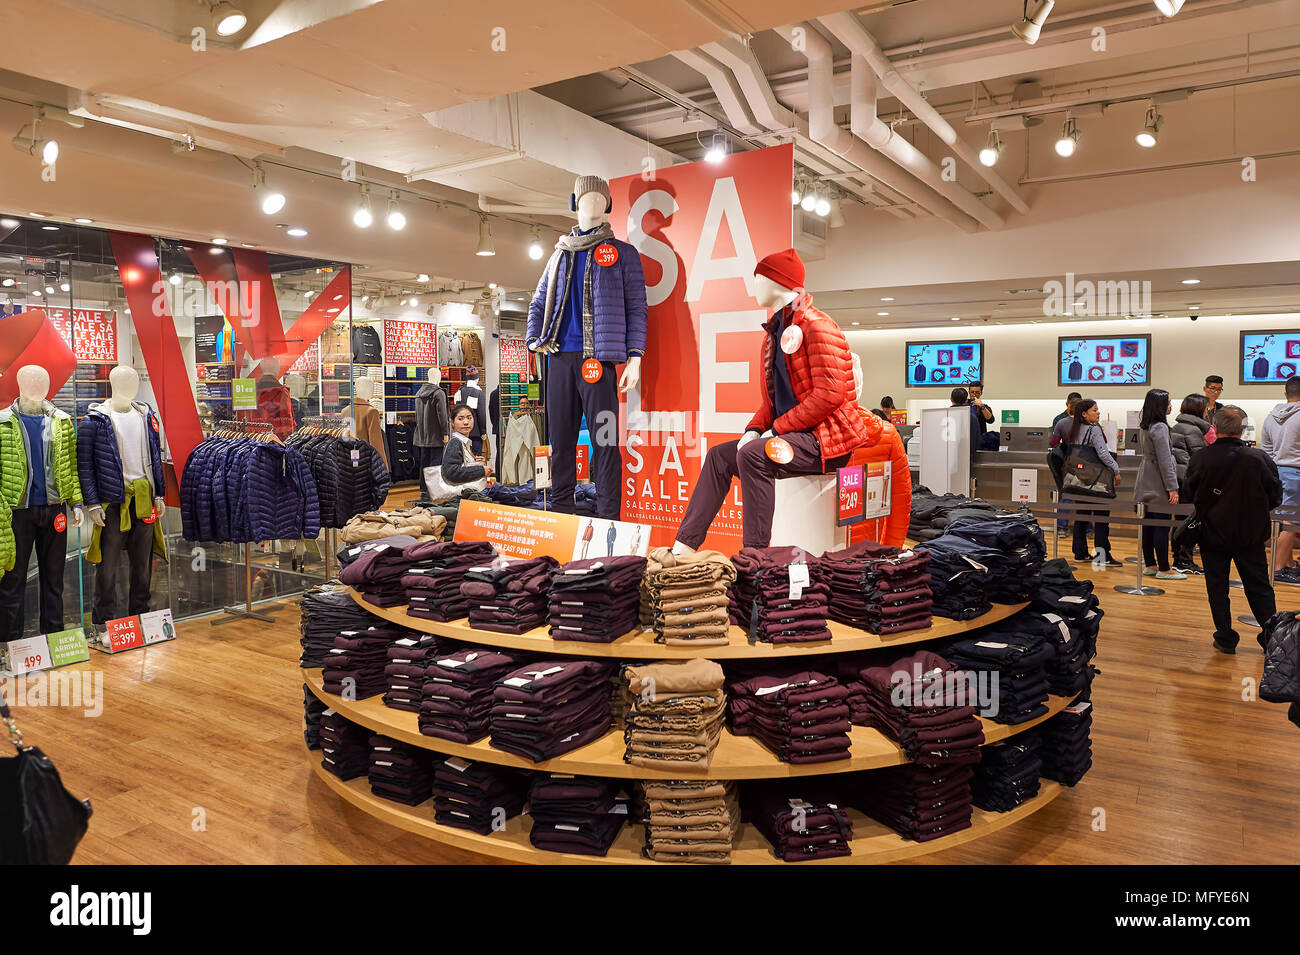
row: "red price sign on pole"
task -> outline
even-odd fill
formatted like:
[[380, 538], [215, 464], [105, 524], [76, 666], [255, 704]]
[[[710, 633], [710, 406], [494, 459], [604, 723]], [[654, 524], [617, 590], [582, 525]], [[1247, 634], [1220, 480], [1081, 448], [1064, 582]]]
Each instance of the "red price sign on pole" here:
[[860, 465], [837, 469], [838, 487], [838, 515], [837, 522], [839, 526], [846, 526], [858, 523], [864, 520], [864, 468]]

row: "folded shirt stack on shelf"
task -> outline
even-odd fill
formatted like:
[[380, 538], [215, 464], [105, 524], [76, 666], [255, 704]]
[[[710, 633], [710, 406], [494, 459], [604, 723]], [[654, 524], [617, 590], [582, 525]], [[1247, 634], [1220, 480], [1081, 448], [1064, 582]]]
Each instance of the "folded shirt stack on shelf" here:
[[310, 589], [300, 600], [300, 643], [302, 647], [300, 668], [323, 667], [325, 658], [334, 645], [334, 638], [340, 631], [364, 629], [373, 625], [382, 625], [382, 619], [361, 608], [341, 586], [327, 584]]
[[[958, 668], [975, 673], [978, 685], [981, 673], [997, 676], [996, 703], [989, 717], [999, 723], [1014, 725], [1030, 721], [1049, 712], [1047, 702], [1050, 683], [1046, 667], [1057, 656], [1053, 643], [1033, 633], [1012, 631], [1013, 621], [1007, 627], [987, 630], [977, 636], [950, 642], [940, 650], [942, 657]], [[989, 683], [985, 690], [991, 695], [995, 688]], [[986, 683], [992, 677], [984, 676]]]
[[307, 684], [303, 684], [304, 702], [304, 737], [307, 748], [311, 750], [321, 749], [320, 722], [321, 716], [327, 709], [326, 705], [310, 691]]
[[1090, 735], [1092, 720], [1092, 706], [1090, 701], [1082, 700], [1074, 703], [1030, 731], [1039, 741], [1039, 755], [1043, 763], [1042, 776], [1068, 786], [1075, 786], [1092, 766]]
[[401, 580], [411, 565], [413, 558], [407, 554], [427, 545], [401, 542], [396, 536], [385, 541], [375, 543], [340, 570], [339, 580], [357, 590], [366, 603], [379, 607], [387, 608], [400, 606], [406, 603], [407, 597]]
[[336, 635], [333, 646], [326, 656], [322, 672], [323, 688], [326, 692], [352, 700], [361, 700], [384, 693], [387, 686], [386, 667], [388, 649], [398, 640], [408, 635], [409, 631], [393, 625], [383, 624], [362, 630], [343, 631]]
[[1049, 694], [1072, 697], [1087, 689], [1093, 676], [1089, 644], [1082, 628], [1074, 620], [1053, 612], [1044, 613], [1032, 608], [1003, 624], [1002, 628], [1041, 637], [1053, 647], [1053, 655], [1046, 664]]
[[369, 767], [370, 731], [363, 727], [348, 720], [332, 709], [325, 709], [320, 717], [320, 738], [323, 757], [322, 766], [342, 780], [347, 780], [366, 775]]
[[613, 661], [579, 660], [547, 658], [515, 669], [496, 681], [490, 713], [491, 746], [535, 762], [542, 762], [584, 745], [606, 734], [611, 727], [609, 681], [618, 664]]
[[631, 765], [667, 770], [673, 767], [707, 769], [722, 733], [726, 711], [724, 670], [716, 663], [702, 658], [680, 661], [630, 665], [623, 670], [627, 683], [624, 739], [627, 745], [623, 759]]
[[640, 597], [639, 587], [646, 568], [646, 558], [634, 556], [617, 556], [573, 561], [563, 564], [551, 572], [548, 615], [551, 636], [556, 639], [600, 643], [609, 643], [637, 629]]
[[728, 645], [730, 625], [728, 588], [736, 580], [736, 569], [724, 555], [715, 551], [700, 551], [687, 555], [674, 555], [669, 548], [655, 548], [648, 556], [641, 597], [641, 623], [655, 629], [657, 642], [672, 645], [701, 646]]
[[432, 659], [441, 652], [448, 653], [455, 649], [451, 642], [428, 634], [404, 636], [397, 640], [387, 649], [385, 671], [387, 687], [383, 697], [384, 704], [395, 709], [416, 712], [420, 711], [427, 668]]
[[409, 606], [407, 611], [411, 616], [443, 622], [464, 618], [468, 612], [468, 603], [459, 590], [465, 574], [472, 567], [490, 562], [495, 556], [495, 548], [488, 542], [448, 541], [439, 543], [420, 544], [410, 550], [413, 560], [401, 581]]
[[894, 660], [864, 667], [858, 672], [862, 690], [861, 709], [854, 714], [853, 722], [873, 727], [902, 747], [909, 760], [921, 765], [936, 766], [978, 763], [984, 740], [983, 725], [978, 716], [976, 688], [952, 663], [931, 652], [922, 650]]
[[948, 766], [932, 767], [910, 764], [856, 774], [846, 790], [853, 807], [909, 839], [919, 842], [931, 841], [970, 827], [972, 812], [971, 782], [974, 774], [974, 766]]
[[501, 830], [508, 819], [518, 816], [522, 812], [531, 780], [527, 773], [482, 762], [473, 762], [457, 757], [450, 757], [441, 761], [434, 769], [433, 793], [436, 823], [468, 830], [485, 835]]
[[410, 806], [425, 802], [432, 796], [434, 765], [440, 758], [430, 751], [408, 745], [379, 734], [370, 735], [370, 755], [368, 775], [372, 794]]
[[731, 559], [738, 575], [730, 590], [729, 614], [731, 621], [746, 631], [751, 642], [758, 641], [776, 644], [803, 643], [831, 640], [831, 634], [826, 625], [830, 589], [824, 581], [820, 560], [798, 547], [769, 547], [765, 548], [744, 548]]
[[999, 512], [995, 515], [981, 518], [965, 517], [953, 520], [948, 526], [948, 534], [988, 548], [997, 555], [989, 564], [991, 587], [988, 596], [995, 603], [1009, 604], [1033, 600], [1039, 588], [1046, 549], [1041, 527], [1026, 510], [1015, 512]]
[[972, 795], [975, 806], [986, 811], [1007, 812], [1038, 795], [1040, 788], [1040, 775], [1044, 764], [1037, 754], [1039, 739], [1027, 732], [1009, 741], [985, 747], [982, 760], [976, 767], [972, 783]]
[[426, 668], [418, 720], [421, 734], [467, 744], [480, 740], [489, 733], [489, 716], [493, 701], [493, 686], [498, 678], [519, 667], [527, 659], [525, 655], [483, 648], [468, 648], [449, 653], [434, 655]]
[[1031, 611], [1063, 618], [1075, 639], [1058, 647], [1058, 657], [1048, 668], [1052, 694], [1069, 696], [1081, 693], [1087, 699], [1092, 680], [1098, 671], [1089, 663], [1096, 655], [1099, 629], [1103, 613], [1091, 581], [1075, 579], [1067, 560], [1058, 559], [1044, 562], [1041, 585], [1031, 607]]
[[496, 558], [489, 564], [481, 564], [468, 568], [460, 585], [460, 592], [468, 607], [468, 619], [471, 627], [503, 633], [522, 634], [539, 626], [545, 621], [547, 614], [551, 574], [558, 564], [554, 558], [545, 556], [525, 560]]
[[533, 819], [529, 841], [536, 848], [548, 851], [605, 857], [629, 816], [629, 805], [620, 783], [607, 779], [554, 774], [534, 778], [530, 792], [528, 810]]
[[742, 785], [740, 793], [743, 821], [750, 823], [771, 843], [777, 858], [787, 862], [797, 862], [851, 855], [852, 823], [843, 804], [833, 793], [833, 787], [822, 780], [803, 780], [796, 782], [766, 782]]
[[645, 842], [642, 854], [655, 861], [712, 864], [730, 864], [733, 845], [740, 825], [740, 812], [735, 783], [731, 781], [698, 780], [656, 781], [638, 783], [645, 806]]
[[862, 541], [843, 550], [825, 553], [821, 559], [822, 572], [831, 589], [830, 605], [832, 619], [877, 634], [889, 634], [930, 627], [932, 606], [930, 556], [924, 550], [906, 550], [870, 541]]
[[989, 595], [992, 589], [990, 564], [997, 556], [995, 551], [954, 535], [944, 535], [917, 546], [916, 551], [929, 554], [930, 587], [932, 595], [931, 614], [955, 620], [967, 620], [984, 615], [993, 609]]
[[907, 538], [917, 541], [928, 541], [944, 535], [952, 522], [963, 517], [987, 517], [998, 513], [997, 509], [985, 501], [956, 494], [935, 495], [926, 486], [920, 485], [913, 489]]
[[782, 761], [796, 764], [834, 761], [849, 758], [851, 724], [847, 702], [848, 689], [833, 677], [817, 671], [784, 670], [780, 672], [734, 679], [727, 684], [729, 727], [735, 735], [756, 737]]

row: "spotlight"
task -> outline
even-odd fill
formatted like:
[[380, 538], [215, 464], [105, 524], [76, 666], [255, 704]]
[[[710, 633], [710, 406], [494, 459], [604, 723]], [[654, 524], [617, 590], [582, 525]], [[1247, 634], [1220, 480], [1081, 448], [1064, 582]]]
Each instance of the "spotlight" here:
[[286, 234], [292, 237], [306, 237], [309, 231], [301, 227], [291, 227], [286, 230]]
[[1070, 117], [1065, 120], [1061, 136], [1055, 144], [1055, 150], [1058, 155], [1064, 158], [1072, 156], [1076, 150], [1080, 138], [1080, 134], [1074, 119]]
[[219, 36], [226, 37], [232, 36], [242, 31], [247, 24], [247, 16], [226, 0], [221, 0], [210, 8], [213, 26]]
[[311, 290], [307, 290], [303, 292], [303, 298], [311, 298], [313, 293], [312, 294]]
[[43, 294], [40, 289], [32, 289], [31, 294], [35, 297], [40, 298]]
[[1054, 6], [1055, 0], [1024, 0], [1022, 18], [1011, 26], [1012, 33], [1024, 42], [1033, 46], [1038, 40], [1043, 26]]
[[264, 214], [273, 215], [283, 209], [286, 203], [286, 197], [281, 193], [266, 185], [265, 171], [259, 162], [254, 165], [254, 191]]
[[60, 284], [60, 290], [64, 292], [68, 292], [72, 289], [70, 283], [65, 281]]
[[59, 144], [55, 139], [43, 140], [39, 138], [39, 130], [40, 122], [44, 114], [42, 110], [37, 109], [31, 125], [31, 132], [29, 136], [24, 134], [28, 124], [24, 124], [12, 141], [13, 148], [32, 156], [39, 155], [45, 165], [50, 165], [56, 162], [59, 154]]
[[536, 226], [533, 230], [528, 248], [528, 254], [531, 260], [540, 260], [544, 254], [544, 249], [541, 242], [540, 230]]
[[94, 220], [90, 218], [82, 217], [78, 217], [74, 219], [74, 223], [81, 224], [92, 224]]
[[183, 281], [183, 277], [181, 273], [177, 271], [178, 272], [173, 272], [169, 279], [170, 284], [175, 287], [180, 286]]
[[354, 225], [360, 228], [368, 228], [374, 223], [368, 186], [362, 184], [361, 189], [361, 194], [359, 202], [353, 216]]
[[412, 307], [417, 307], [419, 303], [417, 296], [412, 296], [409, 300], [409, 305]]
[[800, 202], [800, 207], [806, 212], [811, 212], [815, 209], [817, 202], [817, 196], [809, 189], [804, 195]]
[[54, 293], [54, 288], [48, 284], [45, 288], [46, 294], [53, 295]]
[[791, 189], [791, 199], [792, 205], [798, 205], [800, 202], [802, 197], [799, 189], [797, 186]]
[[13, 287], [15, 284], [15, 280], [11, 278], [5, 278], [1, 284], [5, 287]]
[[400, 231], [404, 229], [407, 223], [406, 216], [400, 210], [398, 206], [398, 198], [395, 192], [389, 198], [386, 217], [386, 222], [389, 228], [396, 231]]
[[720, 163], [726, 158], [727, 152], [727, 141], [724, 133], [719, 132], [714, 134], [704, 156], [705, 161], [712, 163]]
[[417, 278], [417, 281], [421, 283], [428, 283], [430, 280], [430, 276], [426, 273], [420, 273]]
[[18, 228], [20, 224], [19, 220], [8, 218], [0, 219], [0, 227], [13, 229]]
[[999, 134], [996, 129], [990, 129], [988, 141], [985, 147], [980, 150], [979, 157], [980, 163], [986, 167], [993, 167], [997, 162], [1003, 147]]
[[814, 211], [819, 216], [824, 218], [830, 213], [831, 205], [829, 198], [824, 195], [817, 199]]
[[224, 245], [228, 244], [228, 239], [223, 237], [215, 237], [211, 239], [212, 244], [217, 245]]
[[1158, 112], [1156, 106], [1153, 102], [1147, 107], [1143, 129], [1136, 136], [1137, 144], [1145, 148], [1152, 148], [1157, 144], [1159, 131], [1163, 118]]
[[1184, 4], [1184, 0], [1154, 0], [1155, 5], [1161, 14], [1168, 18], [1171, 18], [1178, 14]]
[[495, 250], [490, 228], [490, 224], [486, 216], [480, 216], [479, 239], [475, 255], [479, 256], [495, 256]]
[[34, 218], [47, 218], [47, 214], [36, 212], [29, 212], [28, 215]]

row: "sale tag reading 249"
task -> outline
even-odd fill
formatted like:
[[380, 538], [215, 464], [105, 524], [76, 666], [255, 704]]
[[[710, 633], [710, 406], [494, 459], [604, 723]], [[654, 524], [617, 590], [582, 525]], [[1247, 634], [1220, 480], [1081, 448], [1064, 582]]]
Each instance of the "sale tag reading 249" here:
[[583, 379], [589, 384], [593, 384], [599, 381], [603, 375], [603, 367], [601, 362], [594, 358], [588, 358], [583, 363], [581, 371]]

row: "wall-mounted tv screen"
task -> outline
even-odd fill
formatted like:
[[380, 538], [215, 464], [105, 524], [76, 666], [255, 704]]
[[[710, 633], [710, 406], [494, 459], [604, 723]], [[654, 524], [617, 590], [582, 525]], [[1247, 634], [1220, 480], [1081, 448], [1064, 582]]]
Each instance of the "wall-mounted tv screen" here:
[[1132, 335], [1119, 337], [1075, 338], [1060, 337], [1058, 347], [1058, 382], [1059, 386], [1149, 385], [1151, 377], [1150, 335]]
[[983, 373], [983, 340], [924, 342], [910, 342], [906, 343], [907, 383], [909, 387], [944, 387], [951, 388], [981, 380]]
[[1242, 331], [1240, 348], [1241, 368], [1240, 384], [1267, 383], [1281, 383], [1300, 373], [1300, 329], [1280, 330]]

